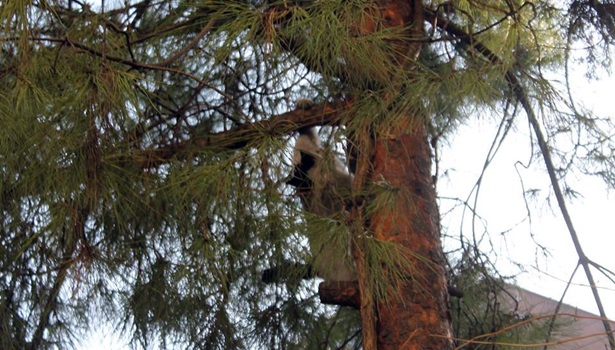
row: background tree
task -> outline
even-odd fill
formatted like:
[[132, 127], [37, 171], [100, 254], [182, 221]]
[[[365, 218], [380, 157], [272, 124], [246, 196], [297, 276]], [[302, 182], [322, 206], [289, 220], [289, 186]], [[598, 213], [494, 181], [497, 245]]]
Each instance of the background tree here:
[[[4, 348], [46, 348], [70, 345], [97, 317], [114, 323], [140, 347], [243, 348], [331, 348], [356, 347], [445, 349], [451, 345], [446, 285], [431, 162], [437, 160], [438, 140], [452, 133], [460, 123], [487, 111], [501, 118], [504, 136], [524, 113], [532, 125], [562, 212], [567, 217], [560, 182], [575, 167], [597, 174], [613, 187], [611, 124], [579, 111], [544, 75], [567, 64], [572, 44], [585, 42], [591, 63], [606, 62], [613, 37], [613, 4], [609, 1], [447, 1], [140, 1], [88, 3], [70, 0], [36, 1], [13, 0], [0, 5], [1, 38], [0, 83], [1, 250], [0, 345]], [[348, 149], [347, 158], [356, 175], [347, 221], [322, 220], [307, 233], [299, 201], [283, 182], [291, 170], [288, 143], [294, 130], [322, 125], [321, 133], [332, 150]], [[341, 247], [351, 246], [358, 267], [361, 315], [351, 309], [326, 307], [318, 300], [312, 281], [304, 279], [310, 258], [305, 237], [316, 228]], [[584, 134], [575, 141], [587, 151], [583, 154], [556, 149], [554, 140], [573, 131]], [[294, 110], [294, 100], [309, 97], [317, 104], [308, 110]], [[590, 262], [575, 239], [581, 262], [591, 280]], [[275, 283], [263, 283], [262, 272], [277, 268]]]

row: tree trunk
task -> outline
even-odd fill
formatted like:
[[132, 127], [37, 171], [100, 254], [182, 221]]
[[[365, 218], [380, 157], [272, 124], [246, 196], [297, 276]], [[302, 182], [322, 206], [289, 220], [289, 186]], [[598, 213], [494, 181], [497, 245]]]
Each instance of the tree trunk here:
[[[393, 202], [377, 210], [371, 217], [371, 230], [378, 240], [394, 243], [395, 253], [403, 257], [401, 266], [394, 266], [395, 274], [389, 274], [386, 296], [376, 300], [376, 318], [377, 348], [381, 350], [418, 349], [444, 350], [452, 348], [450, 318], [445, 270], [445, 261], [441, 243], [439, 219], [435, 190], [431, 174], [431, 155], [424, 117], [408, 114], [403, 122], [389, 126], [376, 135], [371, 161], [373, 166], [370, 176], [373, 183], [384, 181], [395, 191]], [[409, 71], [413, 70], [424, 37], [424, 24], [422, 0], [377, 0], [385, 26], [395, 26], [407, 29], [407, 39], [393, 42], [395, 50], [395, 62]], [[393, 270], [383, 265], [385, 275]]]
[[451, 340], [450, 319], [443, 250], [440, 242], [439, 219], [435, 192], [431, 174], [431, 159], [427, 132], [421, 118], [409, 116], [406, 125], [399, 125], [384, 133], [375, 142], [374, 149], [372, 181], [384, 180], [398, 192], [392, 205], [373, 214], [371, 228], [377, 239], [394, 243], [396, 248], [405, 258], [406, 263], [402, 268], [405, 278], [390, 278], [390, 284], [386, 298], [377, 301], [377, 342], [379, 350], [392, 349], [450, 349], [452, 345]]

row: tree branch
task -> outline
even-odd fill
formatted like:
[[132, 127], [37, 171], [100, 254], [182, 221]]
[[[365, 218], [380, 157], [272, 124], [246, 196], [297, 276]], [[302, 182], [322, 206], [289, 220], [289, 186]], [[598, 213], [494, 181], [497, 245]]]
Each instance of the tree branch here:
[[[594, 279], [590, 267], [590, 262], [583, 250], [572, 220], [567, 208], [566, 202], [554, 166], [549, 147], [527, 93], [519, 81], [512, 69], [508, 69], [504, 75], [516, 99], [523, 107], [536, 136], [540, 150], [544, 160], [550, 180], [557, 202], [579, 258], [579, 264], [581, 264], [587, 277], [607, 335], [611, 349], [615, 349], [615, 340], [611, 326], [608, 320]], [[456, 37], [469, 47], [473, 48], [494, 64], [503, 65], [503, 61], [492, 51], [471, 35], [447, 20], [438, 15], [432, 11], [426, 9], [425, 14], [426, 18], [436, 25], [442, 30]]]
[[348, 306], [359, 309], [361, 305], [358, 282], [346, 281], [341, 282], [324, 282], [320, 283], [318, 292], [320, 299], [323, 304], [327, 304], [344, 306]]
[[138, 159], [140, 168], [151, 168], [174, 159], [182, 159], [182, 152], [193, 147], [202, 148], [212, 148], [222, 150], [231, 150], [243, 148], [264, 135], [272, 135], [277, 136], [287, 134], [302, 128], [320, 125], [337, 125], [342, 121], [346, 113], [350, 108], [350, 103], [343, 101], [333, 103], [324, 103], [318, 104], [307, 110], [298, 109], [274, 116], [269, 119], [241, 125], [235, 129], [198, 137], [176, 144], [152, 150], [144, 150]]

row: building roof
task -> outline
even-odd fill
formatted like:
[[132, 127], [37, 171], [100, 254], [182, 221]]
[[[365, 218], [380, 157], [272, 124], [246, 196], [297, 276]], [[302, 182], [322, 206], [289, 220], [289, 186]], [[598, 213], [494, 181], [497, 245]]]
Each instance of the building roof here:
[[[559, 324], [551, 338], [550, 343], [557, 343], [546, 347], [550, 350], [576, 350], [580, 349], [589, 350], [606, 350], [610, 349], [608, 341], [602, 320], [599, 316], [566, 304], [562, 304], [558, 310], [556, 319]], [[511, 300], [510, 309], [521, 318], [534, 318], [547, 315], [553, 315], [559, 302], [516, 286], [509, 286], [505, 289], [516, 301], [515, 306]], [[615, 328], [615, 321], [609, 321], [613, 330]], [[539, 347], [542, 349], [544, 344]]]

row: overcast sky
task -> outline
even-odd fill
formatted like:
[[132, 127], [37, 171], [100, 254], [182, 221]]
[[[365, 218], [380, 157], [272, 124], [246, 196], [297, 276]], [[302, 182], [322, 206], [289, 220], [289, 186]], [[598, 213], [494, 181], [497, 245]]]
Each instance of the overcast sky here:
[[[519, 285], [534, 292], [559, 300], [578, 261], [578, 257], [567, 229], [557, 206], [544, 202], [545, 194], [540, 195], [541, 201], [530, 203], [533, 215], [531, 229], [528, 222], [521, 222], [525, 215], [525, 204], [521, 195], [523, 191], [518, 171], [523, 179], [525, 188], [540, 188], [544, 191], [549, 189], [549, 181], [542, 159], [536, 159], [532, 168], [528, 170], [514, 164], [518, 162], [527, 163], [532, 150], [528, 146], [528, 134], [527, 119], [521, 114], [516, 121], [517, 130], [503, 144], [497, 156], [485, 174], [478, 203], [478, 211], [487, 222], [493, 246], [483, 244], [483, 248], [493, 250], [492, 257], [496, 260], [496, 264], [503, 273], [517, 274], [521, 271], [513, 263], [524, 263], [526, 272], [517, 276]], [[615, 272], [615, 263], [613, 246], [615, 230], [615, 199], [600, 179], [583, 176], [570, 177], [568, 183], [583, 196], [568, 203], [571, 216], [585, 253], [589, 258]], [[472, 185], [477, 181], [490, 145], [496, 132], [497, 119], [475, 120], [461, 128], [442, 153], [442, 168], [452, 168], [448, 178], [440, 179], [438, 190], [440, 196], [467, 198]], [[615, 119], [612, 109], [615, 78], [605, 75], [598, 81], [589, 82], [580, 73], [573, 79], [575, 98], [600, 116]], [[598, 313], [584, 272], [579, 268], [573, 281], [574, 285], [567, 293], [564, 302], [591, 312]], [[601, 289], [601, 296], [609, 318], [615, 319], [615, 285], [593, 269], [595, 281]], [[443, 219], [449, 234], [457, 234], [460, 230], [460, 216], [458, 212]], [[470, 213], [466, 213], [466, 222], [463, 233], [470, 234]], [[440, 211], [444, 213], [450, 201], [442, 200]], [[545, 256], [536, 243], [548, 248], [550, 255]], [[500, 233], [513, 228], [510, 232]], [[481, 234], [482, 227], [477, 230]]]

